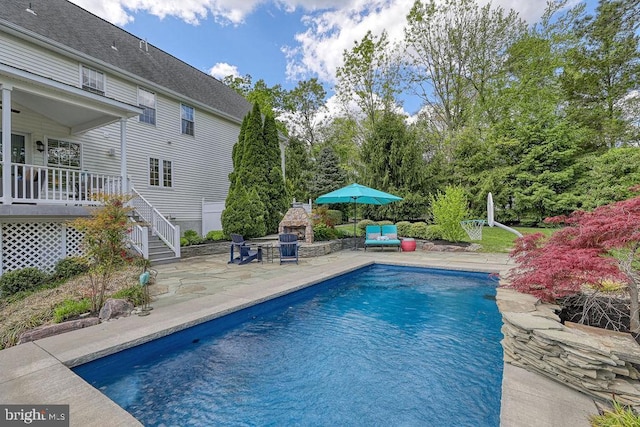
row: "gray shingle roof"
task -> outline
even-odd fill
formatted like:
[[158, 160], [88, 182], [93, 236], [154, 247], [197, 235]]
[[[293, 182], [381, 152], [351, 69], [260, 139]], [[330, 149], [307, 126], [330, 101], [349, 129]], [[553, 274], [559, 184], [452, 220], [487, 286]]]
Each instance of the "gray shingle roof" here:
[[[148, 49], [140, 45], [140, 38], [108, 22], [65, 0], [0, 0], [0, 18], [78, 51], [141, 77], [185, 96], [185, 101], [192, 99], [207, 105], [241, 121], [251, 107], [247, 100], [220, 81], [148, 43]], [[30, 6], [36, 15], [25, 10]], [[117, 50], [111, 48], [115, 44]]]

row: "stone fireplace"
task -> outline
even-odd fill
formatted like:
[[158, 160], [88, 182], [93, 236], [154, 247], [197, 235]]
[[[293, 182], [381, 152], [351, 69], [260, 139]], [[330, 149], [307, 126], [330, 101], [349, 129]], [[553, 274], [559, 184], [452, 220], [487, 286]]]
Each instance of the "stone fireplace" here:
[[298, 240], [302, 240], [307, 243], [313, 243], [314, 239], [312, 225], [312, 221], [308, 213], [306, 212], [301, 203], [294, 202], [279, 224], [279, 233], [290, 233], [298, 235]]

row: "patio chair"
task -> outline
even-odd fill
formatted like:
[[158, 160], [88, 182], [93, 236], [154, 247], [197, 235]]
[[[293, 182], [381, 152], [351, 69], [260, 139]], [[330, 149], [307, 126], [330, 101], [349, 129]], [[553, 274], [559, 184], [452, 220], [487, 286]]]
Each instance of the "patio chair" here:
[[280, 263], [281, 264], [284, 262], [294, 262], [298, 265], [298, 247], [299, 249], [298, 237], [296, 234], [288, 233], [279, 234], [279, 241]]
[[[240, 234], [230, 234], [232, 241], [230, 245], [230, 259], [229, 264], [235, 263], [241, 265], [246, 264], [254, 260], [262, 261], [262, 256], [261, 249], [253, 250], [251, 248]], [[234, 253], [237, 248], [238, 256], [234, 258]]]

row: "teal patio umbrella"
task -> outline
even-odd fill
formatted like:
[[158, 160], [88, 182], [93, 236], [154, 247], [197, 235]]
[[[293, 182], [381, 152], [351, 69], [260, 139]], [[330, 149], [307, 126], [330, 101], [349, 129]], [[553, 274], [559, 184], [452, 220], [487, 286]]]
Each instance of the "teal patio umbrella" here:
[[[320, 196], [316, 200], [317, 204], [354, 203], [354, 237], [356, 237], [356, 204], [386, 205], [393, 202], [402, 200], [402, 198], [388, 193], [355, 183], [331, 192]], [[357, 238], [355, 247], [357, 250]]]

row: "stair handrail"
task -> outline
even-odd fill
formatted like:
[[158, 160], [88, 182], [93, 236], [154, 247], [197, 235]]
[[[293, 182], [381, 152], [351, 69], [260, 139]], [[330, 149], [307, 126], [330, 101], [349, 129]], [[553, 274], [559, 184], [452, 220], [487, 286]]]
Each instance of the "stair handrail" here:
[[148, 260], [149, 258], [148, 228], [148, 227], [141, 225], [132, 218], [128, 218], [132, 225], [129, 238], [131, 245], [131, 247], [143, 257], [143, 259]]
[[132, 186], [130, 187], [131, 193], [135, 196], [131, 202], [136, 213], [146, 222], [151, 226], [152, 234], [158, 236], [174, 253], [178, 259], [180, 256], [180, 226], [174, 225], [165, 217]]

